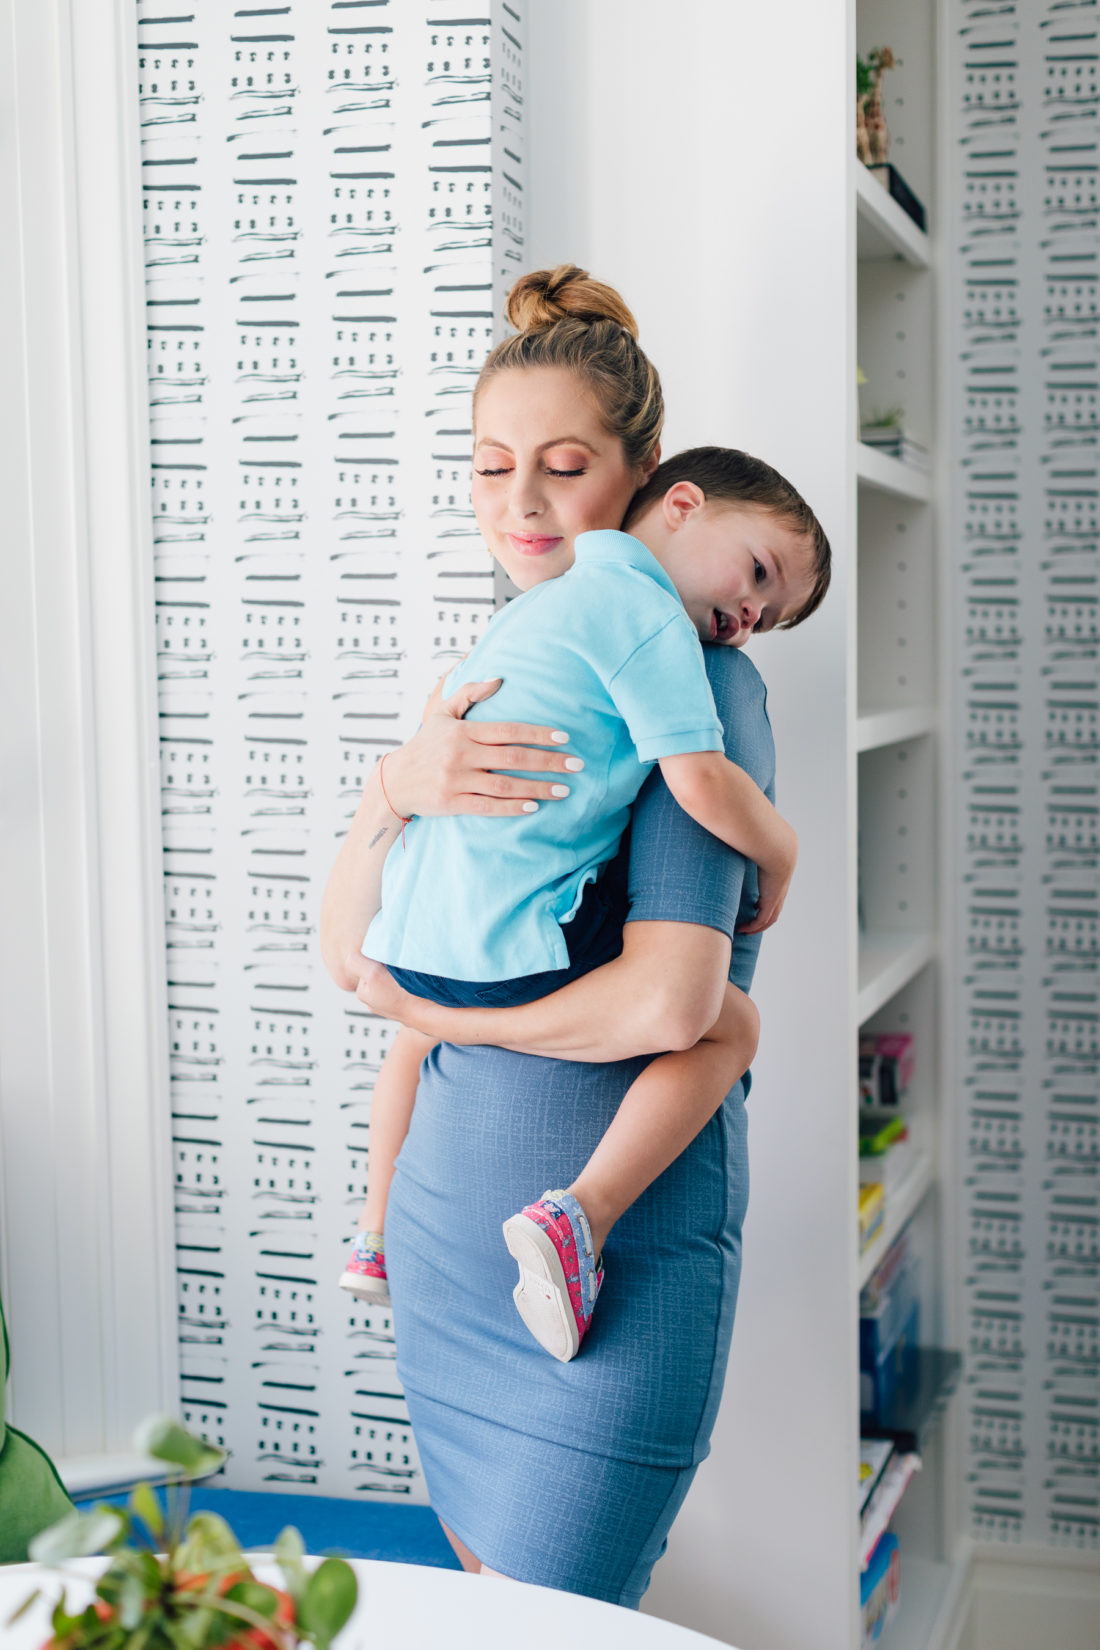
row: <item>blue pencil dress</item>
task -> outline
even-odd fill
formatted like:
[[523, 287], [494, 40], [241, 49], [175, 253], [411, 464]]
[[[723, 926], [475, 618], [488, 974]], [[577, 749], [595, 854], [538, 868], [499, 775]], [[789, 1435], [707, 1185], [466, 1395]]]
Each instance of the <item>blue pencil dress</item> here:
[[[748, 1196], [746, 1081], [739, 1082], [695, 1141], [616, 1224], [605, 1250], [606, 1281], [580, 1355], [563, 1365], [533, 1340], [513, 1307], [514, 1264], [502, 1240], [501, 1223], [549, 1186], [570, 1184], [596, 1146], [647, 1057], [596, 1065], [441, 1043], [423, 1064], [412, 1125], [397, 1164], [386, 1216], [386, 1251], [401, 1379], [434, 1510], [483, 1563], [514, 1578], [637, 1608], [700, 1461], [706, 1456], [726, 1370], [740, 1272], [741, 1232]], [[756, 904], [756, 870], [680, 810], [655, 770], [639, 796], [619, 873], [628, 886], [627, 920], [679, 921], [714, 927], [734, 937], [730, 979], [747, 992], [751, 985], [760, 937], [735, 935]], [[743, 652], [707, 646], [707, 668], [730, 756], [773, 794], [774, 751], [762, 679]]]

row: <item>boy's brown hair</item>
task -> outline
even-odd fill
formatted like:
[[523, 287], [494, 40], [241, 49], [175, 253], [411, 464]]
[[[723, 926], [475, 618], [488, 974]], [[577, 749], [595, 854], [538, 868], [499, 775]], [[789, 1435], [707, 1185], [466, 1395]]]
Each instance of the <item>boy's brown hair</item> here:
[[650, 479], [634, 495], [623, 523], [624, 532], [680, 481], [695, 483], [708, 501], [738, 504], [772, 513], [807, 543], [812, 558], [812, 588], [799, 611], [775, 628], [790, 629], [802, 623], [821, 605], [829, 586], [831, 574], [831, 548], [817, 517], [796, 489], [774, 467], [737, 449], [699, 447], [680, 452], [659, 465]]

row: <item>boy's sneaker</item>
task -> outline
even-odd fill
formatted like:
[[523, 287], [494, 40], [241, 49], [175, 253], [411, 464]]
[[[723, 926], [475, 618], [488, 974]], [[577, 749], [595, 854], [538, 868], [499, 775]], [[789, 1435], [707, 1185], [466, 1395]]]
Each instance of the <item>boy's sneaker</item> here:
[[520, 1276], [512, 1294], [521, 1317], [536, 1340], [557, 1359], [569, 1362], [577, 1353], [588, 1326], [603, 1279], [602, 1257], [594, 1258], [590, 1226], [578, 1201], [569, 1193], [559, 1190], [546, 1192], [541, 1199], [507, 1220], [502, 1227], [507, 1247], [519, 1265]]
[[366, 1302], [376, 1305], [389, 1305], [390, 1301], [385, 1262], [382, 1233], [359, 1231], [356, 1236], [343, 1273], [339, 1280], [339, 1286]]

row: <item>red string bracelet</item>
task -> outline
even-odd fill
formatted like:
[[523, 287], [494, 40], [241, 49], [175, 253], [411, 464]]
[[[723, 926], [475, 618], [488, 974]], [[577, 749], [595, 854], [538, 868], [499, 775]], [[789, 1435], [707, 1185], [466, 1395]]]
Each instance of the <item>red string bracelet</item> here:
[[405, 828], [414, 816], [402, 816], [393, 806], [386, 792], [383, 776], [384, 763], [391, 752], [387, 752], [381, 759], [378, 765], [379, 781], [385, 803], [391, 812], [401, 821], [401, 838], [403, 850], [405, 847]]

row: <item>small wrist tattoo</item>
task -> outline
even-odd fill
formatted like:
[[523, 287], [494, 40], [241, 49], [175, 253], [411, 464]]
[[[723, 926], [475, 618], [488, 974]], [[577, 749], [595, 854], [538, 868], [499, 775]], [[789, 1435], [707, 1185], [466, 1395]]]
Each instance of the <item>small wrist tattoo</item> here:
[[387, 827], [381, 827], [367, 845], [372, 850], [387, 833]]

